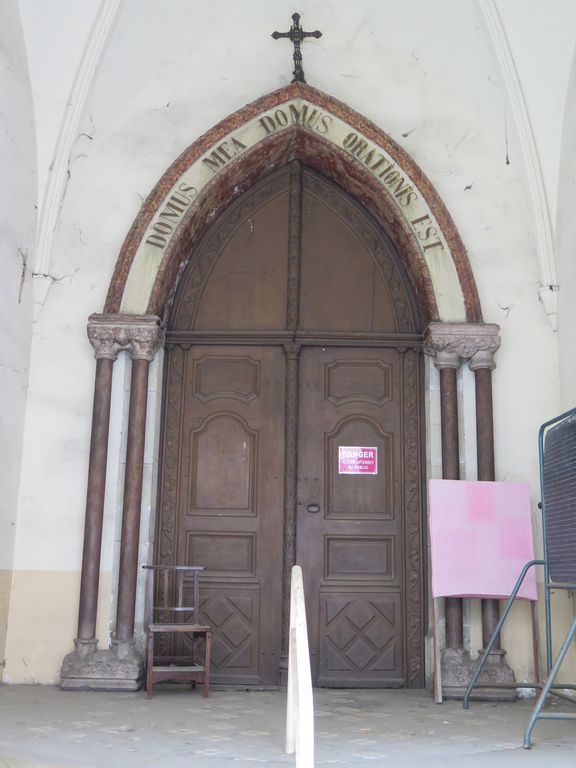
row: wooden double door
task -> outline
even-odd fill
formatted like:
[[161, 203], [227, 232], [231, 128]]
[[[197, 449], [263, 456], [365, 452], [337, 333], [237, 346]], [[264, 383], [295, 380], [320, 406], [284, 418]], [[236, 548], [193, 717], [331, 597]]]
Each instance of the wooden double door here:
[[290, 566], [298, 562], [304, 573], [314, 682], [326, 686], [421, 686], [423, 682], [423, 567], [421, 483], [421, 323], [415, 295], [392, 240], [353, 197], [312, 170], [293, 161], [243, 193], [201, 237], [182, 273], [168, 317], [161, 458], [155, 556], [159, 563], [202, 565], [206, 568], [201, 587], [203, 617], [213, 627], [213, 674], [216, 681], [242, 685], [277, 685], [286, 651]]
[[[405, 686], [409, 681], [409, 665], [419, 669], [421, 650], [421, 568], [418, 473], [419, 452], [417, 420], [419, 360], [415, 351], [381, 348], [290, 346], [290, 357], [298, 356], [297, 404], [287, 408], [286, 355], [282, 346], [245, 346], [197, 345], [185, 350], [178, 348], [169, 352], [168, 375], [173, 384], [172, 405], [182, 415], [176, 431], [175, 504], [179, 512], [175, 520], [162, 523], [173, 531], [177, 562], [203, 565], [207, 569], [202, 584], [202, 614], [213, 629], [214, 678], [220, 682], [253, 685], [277, 684], [285, 640], [285, 565], [295, 545], [295, 560], [303, 568], [314, 683], [321, 686]], [[297, 489], [293, 516], [285, 500], [291, 481]], [[285, 461], [295, 442], [297, 459], [294, 478]], [[411, 675], [412, 685], [419, 685], [421, 671]], [[406, 421], [413, 420], [412, 434], [406, 434]], [[287, 421], [293, 411], [295, 424]]]

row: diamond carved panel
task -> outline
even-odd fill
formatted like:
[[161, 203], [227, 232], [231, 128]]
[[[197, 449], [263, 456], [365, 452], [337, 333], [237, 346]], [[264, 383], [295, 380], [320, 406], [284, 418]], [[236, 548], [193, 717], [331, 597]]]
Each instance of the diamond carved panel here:
[[354, 596], [347, 597], [324, 594], [321, 598], [321, 634], [324, 638], [325, 653], [320, 657], [319, 684], [326, 683], [346, 672], [351, 682], [362, 683], [398, 684], [401, 680], [402, 671], [401, 667], [402, 627], [399, 595], [393, 594]]
[[205, 590], [207, 597], [201, 602], [200, 621], [209, 624], [212, 629], [212, 664], [214, 668], [214, 677], [216, 681], [256, 675], [258, 671], [258, 633], [259, 611], [259, 594], [256, 590], [251, 593], [234, 595], [232, 589], [226, 594]]

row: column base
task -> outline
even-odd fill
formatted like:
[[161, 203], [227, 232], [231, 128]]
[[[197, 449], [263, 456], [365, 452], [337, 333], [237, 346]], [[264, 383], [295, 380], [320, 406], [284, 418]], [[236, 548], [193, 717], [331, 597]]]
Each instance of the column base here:
[[61, 670], [61, 689], [67, 690], [136, 691], [143, 687], [144, 679], [144, 662], [137, 654], [132, 646], [130, 651], [124, 648], [120, 649], [120, 655], [113, 646], [111, 650], [97, 651], [81, 655], [77, 649], [65, 657]]
[[[471, 699], [479, 701], [513, 701], [517, 698], [514, 686], [516, 681], [513, 669], [505, 662], [506, 650], [498, 649], [490, 652], [478, 681], [478, 685], [484, 685], [489, 686], [484, 688], [475, 688]], [[511, 687], [500, 688], [501, 684]], [[476, 667], [477, 662], [473, 662], [473, 668]], [[480, 655], [484, 652], [480, 649], [479, 653]]]
[[[490, 652], [477, 684], [487, 686], [482, 688], [475, 687], [471, 696], [471, 700], [482, 701], [513, 701], [517, 698], [514, 686], [516, 682], [514, 673], [510, 666], [505, 662], [506, 651], [501, 649]], [[463, 699], [468, 686], [476, 669], [478, 661], [472, 661], [468, 652], [464, 649], [446, 648], [442, 654], [442, 693], [444, 699]], [[502, 688], [501, 685], [512, 686]], [[479, 650], [480, 655], [484, 652]]]
[[474, 665], [470, 658], [468, 651], [462, 648], [447, 648], [442, 652], [441, 667], [442, 689], [443, 698], [448, 699], [463, 699], [468, 685], [472, 678]]

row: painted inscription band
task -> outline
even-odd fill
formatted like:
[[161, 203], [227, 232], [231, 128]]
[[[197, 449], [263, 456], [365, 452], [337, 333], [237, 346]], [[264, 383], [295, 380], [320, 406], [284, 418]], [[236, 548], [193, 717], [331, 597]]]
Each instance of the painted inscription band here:
[[426, 262], [430, 265], [430, 255], [447, 256], [448, 248], [442, 237], [440, 228], [427, 204], [406, 172], [381, 148], [354, 129], [342, 119], [319, 108], [304, 99], [298, 98], [262, 113], [235, 130], [192, 164], [181, 176], [168, 193], [151, 222], [136, 252], [127, 282], [122, 303], [122, 311], [134, 312], [136, 307], [145, 306], [156, 274], [165, 251], [187, 212], [196, 205], [203, 189], [236, 158], [274, 134], [298, 126], [314, 131], [364, 165], [387, 192], [414, 233]]

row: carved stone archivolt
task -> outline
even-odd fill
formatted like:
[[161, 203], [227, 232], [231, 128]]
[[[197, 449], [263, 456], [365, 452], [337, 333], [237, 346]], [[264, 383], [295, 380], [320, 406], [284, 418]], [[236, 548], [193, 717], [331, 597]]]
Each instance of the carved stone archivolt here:
[[468, 361], [470, 369], [488, 368], [492, 371], [495, 367], [494, 356], [500, 345], [500, 328], [497, 324], [453, 323], [431, 322], [424, 333], [424, 350], [426, 354], [435, 357], [435, 365], [439, 368], [447, 367], [458, 368], [462, 361]]
[[115, 360], [120, 351], [128, 351], [132, 359], [140, 359], [152, 361], [156, 353], [163, 343], [164, 337], [162, 322], [160, 318], [154, 315], [92, 314], [89, 318], [87, 330], [89, 340], [94, 348], [96, 359], [105, 358]]

